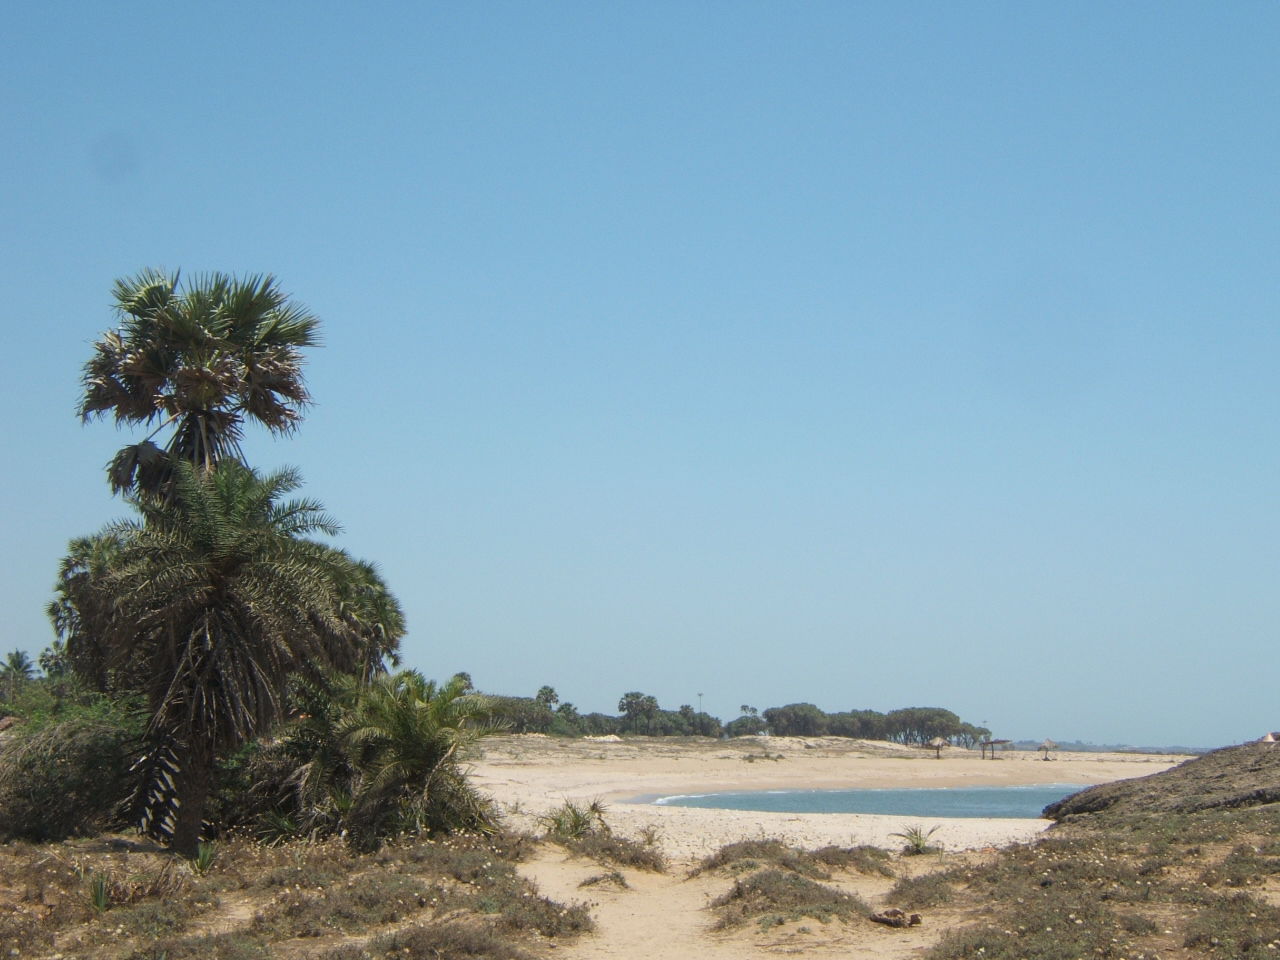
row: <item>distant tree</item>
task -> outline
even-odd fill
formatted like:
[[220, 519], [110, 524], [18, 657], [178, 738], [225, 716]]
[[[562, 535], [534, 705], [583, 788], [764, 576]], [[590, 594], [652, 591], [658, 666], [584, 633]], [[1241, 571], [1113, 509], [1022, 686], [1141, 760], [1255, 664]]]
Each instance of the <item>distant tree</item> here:
[[475, 690], [471, 675], [467, 672], [461, 671], [453, 675], [452, 679], [462, 681], [464, 692], [472, 692]]
[[912, 707], [890, 711], [886, 716], [886, 731], [889, 739], [904, 744], [923, 744], [936, 737], [950, 739], [961, 731], [962, 722], [959, 717], [951, 711], [942, 708], [930, 707]]
[[600, 736], [617, 734], [623, 732], [623, 721], [619, 717], [597, 712], [593, 712], [579, 716], [579, 725], [583, 735]]
[[959, 746], [971, 749], [990, 739], [991, 731], [987, 728], [967, 723], [962, 723], [959, 729], [952, 737], [952, 742]]
[[874, 710], [850, 710], [852, 711], [828, 714], [829, 726], [828, 731], [831, 735], [870, 740], [881, 740], [886, 738], [885, 715]]
[[824, 712], [811, 703], [797, 703], [779, 707], [766, 709], [763, 714], [771, 733], [781, 736], [819, 736], [827, 734], [828, 718]]
[[619, 711], [623, 714], [623, 726], [627, 732], [638, 733], [643, 722], [645, 732], [652, 733], [653, 722], [659, 710], [658, 701], [653, 696], [644, 694], [638, 691], [633, 691], [625, 694], [621, 697], [618, 706]]
[[69, 669], [69, 664], [65, 644], [62, 640], [56, 639], [38, 656], [38, 662], [41, 670], [49, 679], [58, 680], [65, 676]]
[[693, 719], [693, 734], [700, 736], [719, 738], [724, 731], [723, 725], [719, 719], [705, 712], [697, 712]]
[[22, 687], [34, 677], [34, 667], [30, 658], [25, 651], [15, 649], [8, 654], [0, 668], [0, 681], [3, 685], [5, 691], [6, 699], [12, 702], [17, 696]]
[[491, 696], [487, 698], [493, 721], [501, 723], [508, 732], [517, 734], [532, 733], [548, 733], [556, 717], [547, 707], [532, 697]]
[[724, 733], [731, 737], [762, 735], [767, 729], [767, 722], [758, 716], [744, 714], [724, 726]]
[[554, 712], [552, 725], [550, 731], [553, 735], [570, 737], [575, 736], [581, 736], [584, 732], [581, 718], [574, 704], [567, 702], [558, 704]]
[[559, 701], [559, 696], [553, 687], [544, 684], [537, 692], [534, 699], [541, 705], [549, 709], [553, 708]]

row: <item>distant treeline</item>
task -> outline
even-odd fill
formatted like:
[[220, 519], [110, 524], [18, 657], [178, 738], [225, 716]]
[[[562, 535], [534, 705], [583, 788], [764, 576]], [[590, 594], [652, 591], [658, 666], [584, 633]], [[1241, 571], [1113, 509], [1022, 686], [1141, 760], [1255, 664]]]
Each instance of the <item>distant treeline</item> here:
[[828, 713], [810, 703], [796, 703], [759, 710], [746, 704], [741, 707], [741, 715], [727, 723], [686, 703], [675, 710], [662, 709], [655, 697], [634, 691], [623, 694], [618, 703], [618, 714], [580, 713], [572, 703], [562, 702], [553, 687], [544, 686], [532, 697], [490, 695], [493, 717], [515, 733], [538, 733], [566, 737], [616, 735], [732, 737], [767, 734], [781, 736], [831, 736], [890, 741], [906, 744], [923, 744], [940, 737], [957, 746], [973, 747], [990, 738], [990, 730], [964, 721], [950, 710], [934, 707], [910, 707], [890, 711], [856, 710]]

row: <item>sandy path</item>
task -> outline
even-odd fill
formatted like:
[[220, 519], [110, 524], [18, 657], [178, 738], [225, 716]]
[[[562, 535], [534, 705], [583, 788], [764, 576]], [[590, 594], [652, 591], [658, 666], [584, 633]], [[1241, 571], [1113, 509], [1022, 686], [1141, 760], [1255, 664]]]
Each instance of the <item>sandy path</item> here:
[[608, 960], [615, 957], [630, 960], [686, 960], [691, 956], [740, 960], [743, 952], [738, 944], [708, 936], [713, 916], [703, 907], [728, 885], [722, 880], [705, 876], [686, 881], [682, 868], [666, 874], [626, 870], [627, 889], [601, 883], [583, 889], [580, 882], [603, 871], [599, 864], [568, 858], [556, 848], [549, 848], [520, 868], [536, 883], [543, 894], [562, 902], [588, 902], [597, 925], [596, 933], [557, 948], [556, 956], [571, 960]]

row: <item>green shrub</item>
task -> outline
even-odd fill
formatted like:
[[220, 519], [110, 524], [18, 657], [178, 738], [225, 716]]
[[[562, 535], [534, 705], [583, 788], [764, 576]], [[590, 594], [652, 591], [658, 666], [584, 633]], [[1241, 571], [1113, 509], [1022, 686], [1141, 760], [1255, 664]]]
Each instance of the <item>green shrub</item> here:
[[0, 825], [0, 838], [40, 841], [60, 840], [78, 834], [89, 834], [105, 827], [121, 823], [119, 810], [132, 788], [129, 771], [140, 728], [138, 720], [121, 710], [105, 708], [81, 711], [41, 726], [34, 725], [6, 743], [0, 754], [0, 809], [6, 813]]

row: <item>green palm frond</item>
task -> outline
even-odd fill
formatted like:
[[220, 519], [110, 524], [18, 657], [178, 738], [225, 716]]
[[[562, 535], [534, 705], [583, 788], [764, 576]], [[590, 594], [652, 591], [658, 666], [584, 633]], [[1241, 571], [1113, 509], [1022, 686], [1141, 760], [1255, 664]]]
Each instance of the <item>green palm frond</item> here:
[[147, 425], [155, 433], [170, 430], [159, 459], [150, 448], [120, 451], [108, 472], [114, 490], [156, 493], [167, 489], [175, 462], [184, 461], [208, 470], [224, 459], [240, 458], [245, 421], [255, 421], [276, 434], [294, 430], [310, 400], [302, 374], [302, 351], [318, 343], [318, 318], [284, 294], [271, 276], [257, 275], [241, 278], [216, 273], [195, 277], [184, 284], [178, 274], [148, 269], [117, 281], [113, 291], [119, 327], [102, 335], [83, 370], [80, 415], [85, 421], [111, 413], [118, 424]]

